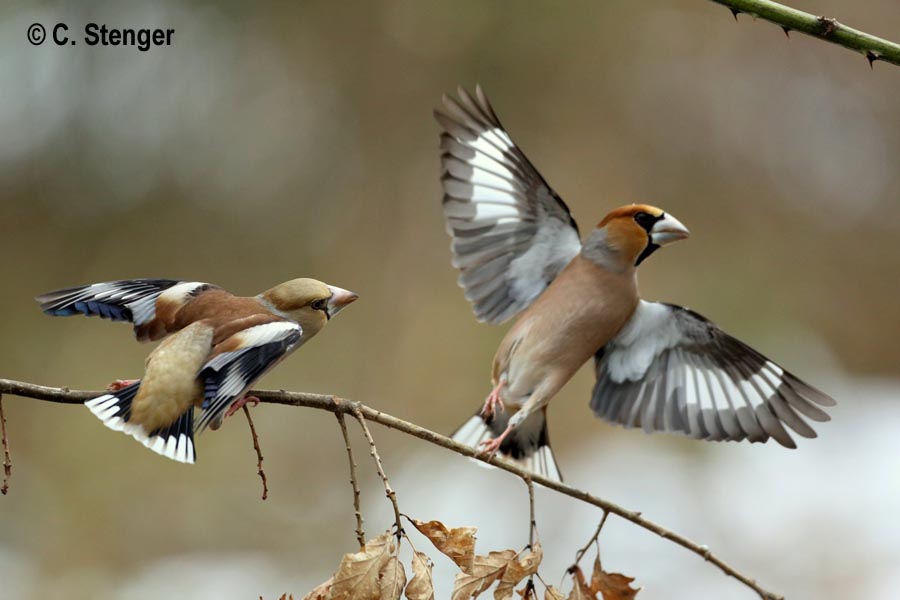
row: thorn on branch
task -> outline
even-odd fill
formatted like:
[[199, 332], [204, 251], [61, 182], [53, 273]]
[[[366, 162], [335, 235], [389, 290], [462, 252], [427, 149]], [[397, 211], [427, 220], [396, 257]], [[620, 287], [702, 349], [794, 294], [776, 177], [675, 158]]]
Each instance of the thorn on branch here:
[[732, 8], [729, 9], [733, 16], [735, 21], [737, 22], [738, 20], [738, 15], [742, 13], [740, 12], [743, 12], [738, 9]]
[[871, 50], [867, 50], [865, 55], [871, 69], [874, 70], [874, 62], [880, 59], [881, 54], [876, 51]]
[[782, 26], [782, 29], [785, 35], [789, 40], [790, 38], [790, 34], [791, 28], [790, 28], [786, 26]]
[[4, 475], [0, 492], [4, 495], [8, 494], [9, 484], [9, 479], [11, 478], [12, 466], [6, 429], [6, 419], [3, 412], [2, 399], [2, 394], [0, 394], [0, 439], [2, 439], [2, 445], [4, 457], [3, 465]]
[[260, 476], [263, 489], [261, 499], [266, 500], [268, 495], [267, 478], [263, 466], [263, 462], [264, 458], [260, 447], [257, 433], [248, 408], [245, 403], [242, 408], [248, 422], [252, 437], [253, 446], [258, 458], [258, 475]]

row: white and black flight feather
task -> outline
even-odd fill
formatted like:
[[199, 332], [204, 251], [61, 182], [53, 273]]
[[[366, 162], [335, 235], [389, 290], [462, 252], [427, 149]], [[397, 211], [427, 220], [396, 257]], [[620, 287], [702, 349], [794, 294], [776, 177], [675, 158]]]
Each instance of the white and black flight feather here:
[[551, 188], [506, 132], [479, 85], [474, 97], [461, 87], [458, 91], [459, 99], [443, 97], [448, 115], [435, 110], [435, 118], [445, 131], [441, 134], [443, 206], [448, 231], [452, 237], [453, 265], [461, 271], [458, 281], [479, 320], [494, 323], [501, 323], [525, 309], [582, 249], [577, 226], [567, 206]]
[[794, 448], [795, 444], [784, 425], [803, 437], [812, 438], [817, 435], [803, 417], [820, 423], [831, 419], [819, 406], [835, 406], [833, 399], [803, 382], [755, 350], [724, 332], [711, 322], [691, 310], [674, 305], [641, 301], [628, 323], [595, 357], [597, 379], [591, 401], [592, 410], [605, 420], [629, 427], [641, 427], [647, 432], [661, 431], [685, 434], [695, 439], [764, 442], [771, 437], [785, 447]]
[[194, 426], [195, 432], [201, 432], [211, 424], [219, 421], [231, 405], [236, 401], [266, 372], [273, 367], [299, 346], [302, 339], [302, 329], [299, 324], [287, 321], [275, 321], [243, 330], [238, 334], [241, 338], [241, 347], [237, 350], [221, 353], [209, 360], [199, 372], [198, 377], [204, 384], [204, 392], [203, 409]]

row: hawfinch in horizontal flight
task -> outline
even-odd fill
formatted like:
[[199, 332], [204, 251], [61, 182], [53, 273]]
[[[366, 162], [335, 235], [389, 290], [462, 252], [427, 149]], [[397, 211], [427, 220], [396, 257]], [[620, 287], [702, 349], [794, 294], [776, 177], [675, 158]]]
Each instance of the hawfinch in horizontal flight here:
[[796, 447], [785, 426], [806, 438], [817, 435], [802, 417], [823, 423], [830, 418], [819, 406], [833, 406], [835, 402], [690, 309], [668, 304], [644, 301], [638, 296], [636, 270], [658, 248], [688, 237], [689, 231], [673, 216], [654, 206], [632, 205], [612, 210], [583, 241], [570, 211], [508, 135], [480, 87], [474, 96], [460, 88], [459, 99], [443, 97], [447, 113], [434, 112], [443, 130], [441, 135], [443, 211], [452, 241], [452, 264], [460, 270], [459, 282], [479, 321], [497, 324], [519, 315], [493, 357], [492, 390], [480, 412], [454, 433], [455, 440], [523, 462], [526, 468], [555, 479], [561, 477], [548, 443], [546, 404], [592, 356], [597, 378], [589, 405], [598, 417], [629, 427], [685, 434], [695, 439], [764, 442], [771, 438], [788, 448]]
[[[147, 358], [143, 380], [113, 383], [110, 393], [86, 402], [86, 406], [108, 427], [129, 434], [155, 452], [179, 462], [193, 463], [196, 456], [193, 437], [209, 426], [216, 430], [224, 418], [255, 398], [244, 396], [253, 384], [289, 354], [318, 333], [330, 318], [359, 297], [355, 294], [313, 279], [294, 279], [274, 287], [254, 297], [238, 297], [212, 284], [162, 279], [139, 279], [107, 282], [50, 292], [36, 298], [45, 313], [54, 316], [87, 315], [134, 323], [135, 337], [142, 342], [165, 339]], [[202, 409], [195, 420], [194, 407]]]

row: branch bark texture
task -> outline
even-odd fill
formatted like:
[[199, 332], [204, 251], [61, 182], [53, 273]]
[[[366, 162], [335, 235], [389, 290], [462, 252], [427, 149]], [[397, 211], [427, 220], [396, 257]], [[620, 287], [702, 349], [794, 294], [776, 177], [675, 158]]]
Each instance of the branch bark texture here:
[[787, 32], [798, 31], [825, 41], [836, 44], [863, 54], [871, 65], [877, 60], [900, 66], [900, 44], [886, 40], [842, 24], [835, 19], [811, 14], [768, 0], [711, 0], [716, 3], [730, 8], [734, 15], [745, 13], [779, 25]]
[[[688, 550], [714, 565], [727, 575], [734, 578], [755, 591], [763, 600], [783, 600], [782, 596], [766, 590], [753, 579], [743, 574], [712, 553], [710, 549], [643, 517], [640, 512], [629, 510], [614, 503], [563, 483], [557, 482], [522, 469], [513, 463], [497, 457], [486, 457], [474, 449], [428, 429], [356, 402], [334, 396], [299, 392], [261, 390], [249, 392], [264, 403], [319, 409], [359, 419], [361, 423], [370, 421], [417, 438], [467, 457], [487, 463], [512, 474], [527, 482], [532, 482], [615, 515]], [[51, 387], [0, 378], [0, 393], [64, 404], [80, 404], [103, 393], [99, 391], [85, 391]], [[392, 490], [386, 486], [386, 493], [390, 499]], [[370, 433], [366, 438], [372, 443]]]

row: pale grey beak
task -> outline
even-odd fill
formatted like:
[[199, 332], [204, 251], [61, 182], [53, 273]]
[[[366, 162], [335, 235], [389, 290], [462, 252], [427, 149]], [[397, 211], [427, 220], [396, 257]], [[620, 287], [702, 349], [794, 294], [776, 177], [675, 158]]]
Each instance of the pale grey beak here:
[[329, 318], [333, 317], [345, 307], [359, 298], [359, 297], [356, 293], [334, 286], [328, 285], [328, 287], [331, 291], [332, 295], [328, 301], [327, 306], [327, 314]]
[[658, 220], [651, 229], [650, 236], [652, 243], [658, 246], [663, 246], [673, 242], [687, 238], [690, 234], [688, 229], [679, 221], [671, 215], [665, 214], [662, 219]]

